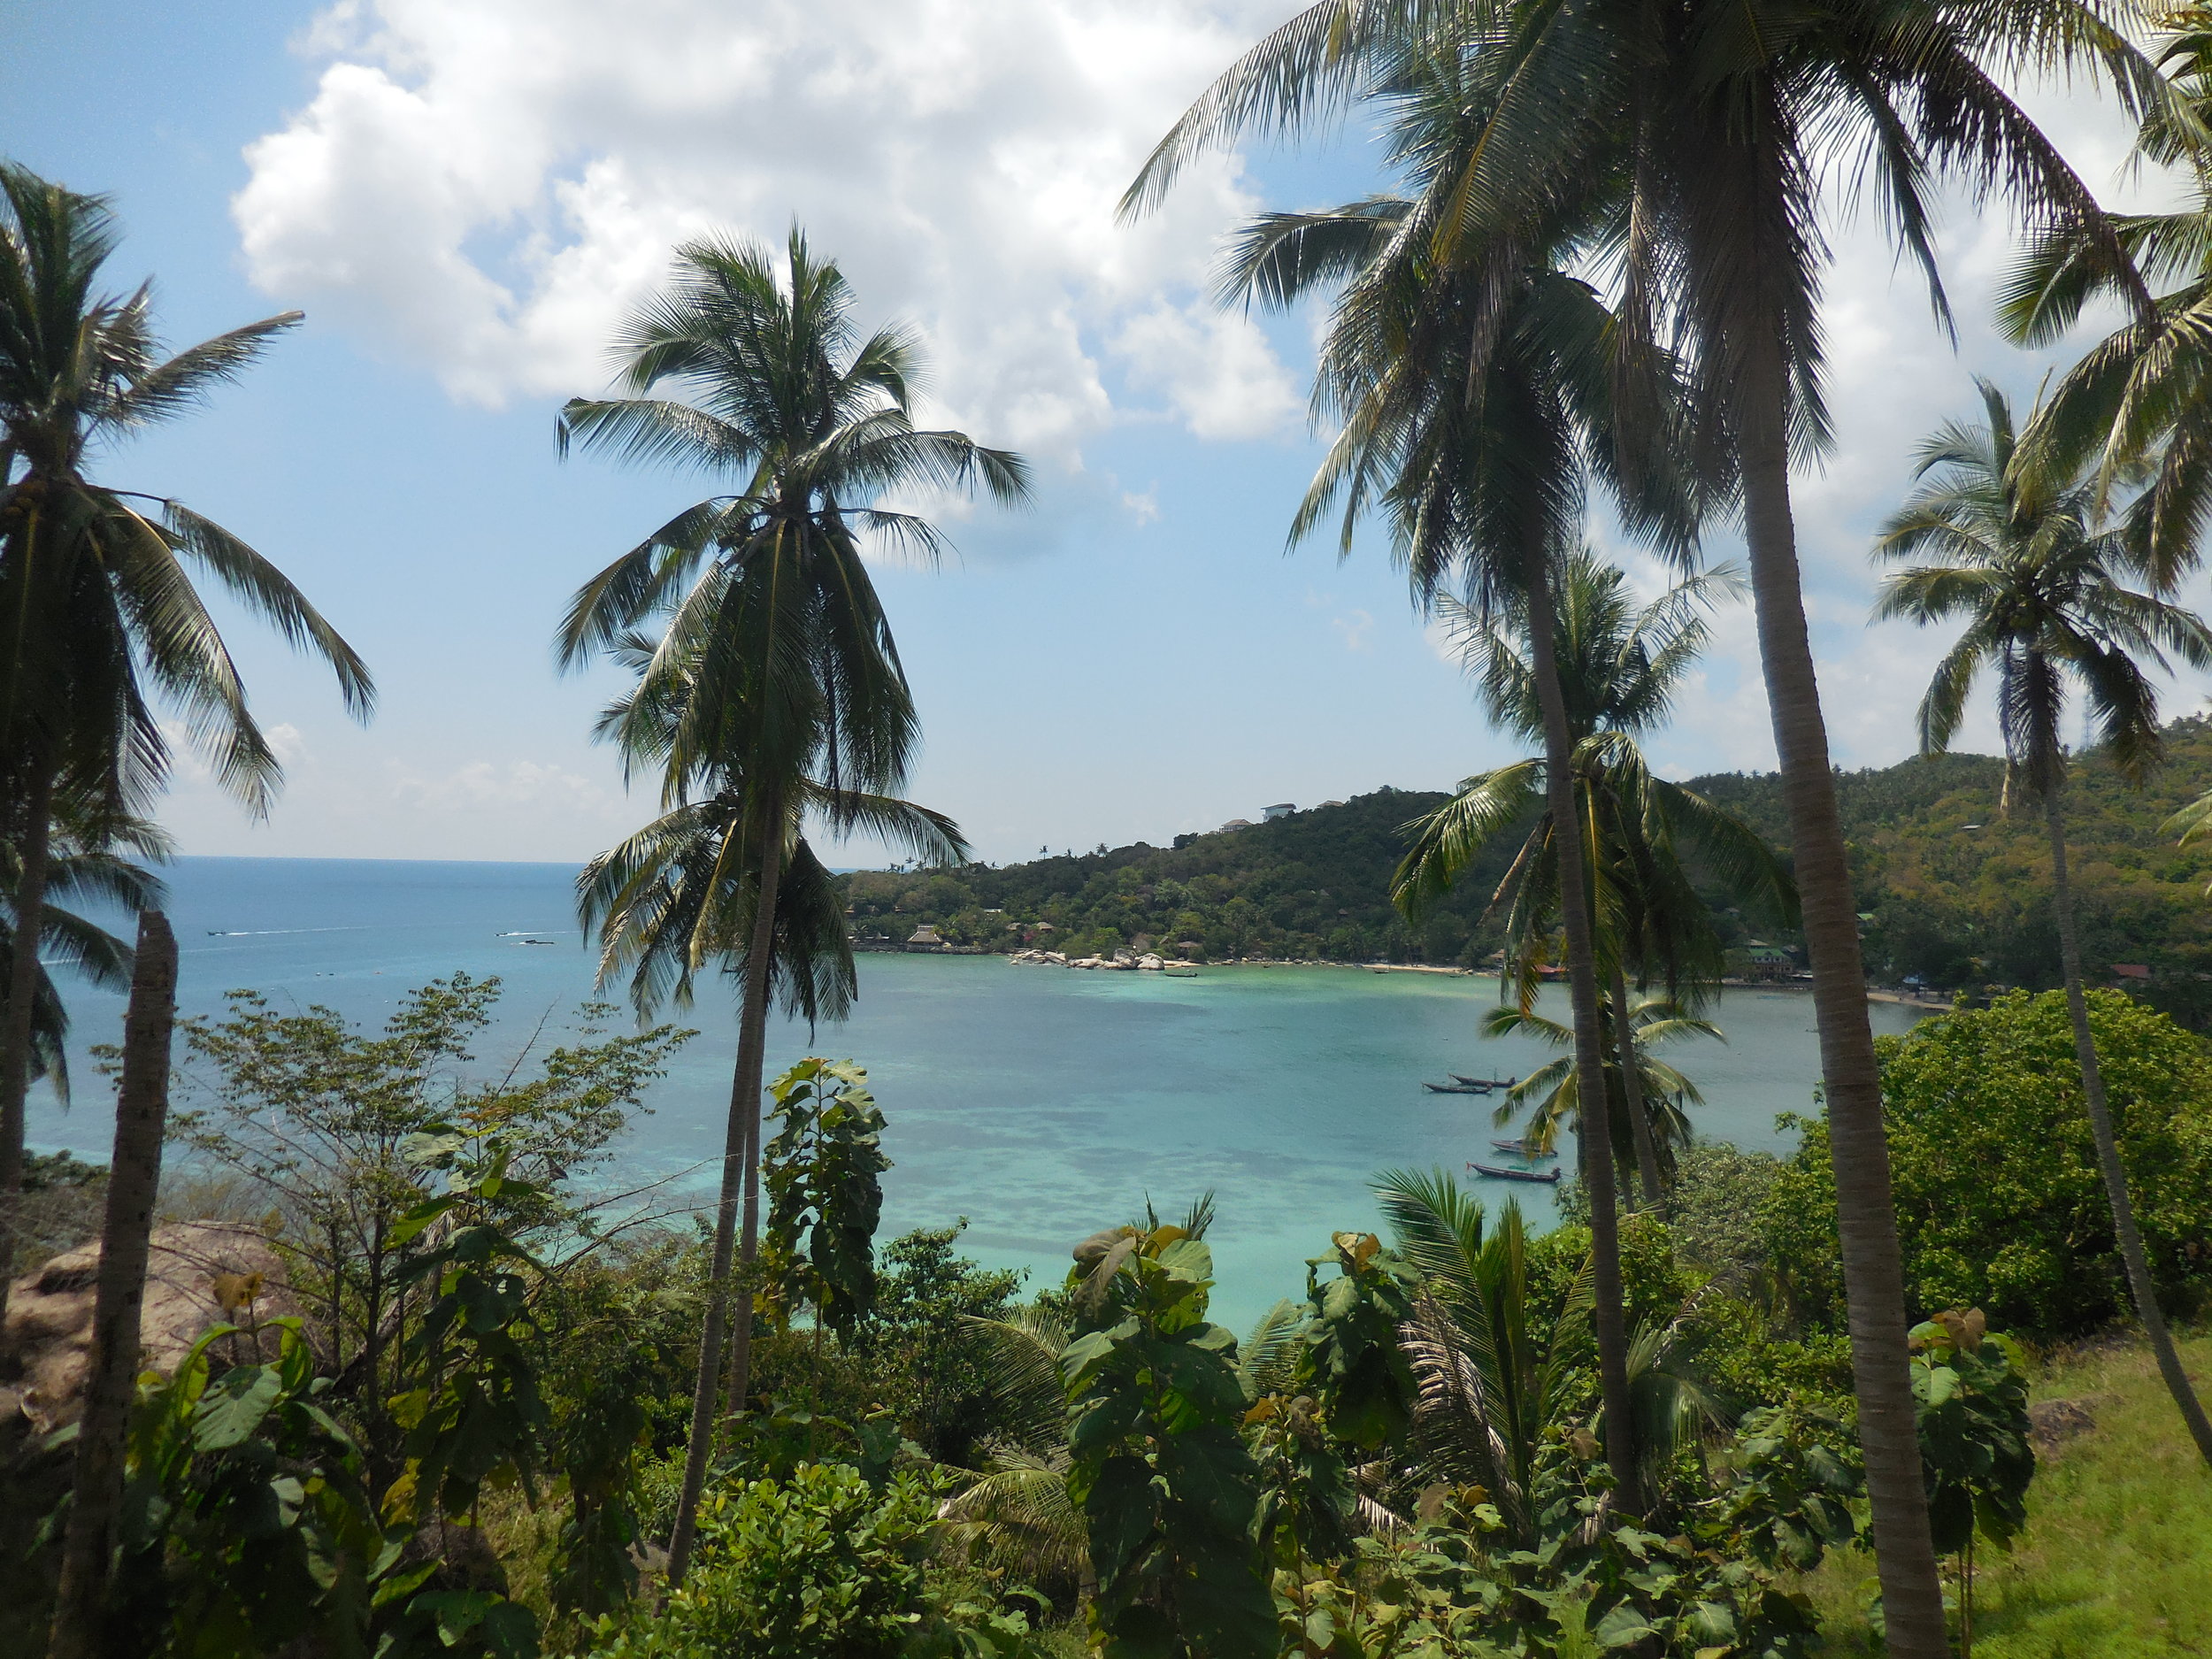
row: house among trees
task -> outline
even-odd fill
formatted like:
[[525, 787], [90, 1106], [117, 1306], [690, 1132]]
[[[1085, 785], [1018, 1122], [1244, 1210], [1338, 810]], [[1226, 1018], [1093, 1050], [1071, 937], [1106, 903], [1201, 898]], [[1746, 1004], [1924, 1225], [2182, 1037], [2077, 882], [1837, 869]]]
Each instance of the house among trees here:
[[1755, 941], [1749, 942], [1740, 953], [1743, 978], [1763, 981], [1786, 978], [1795, 972], [1796, 963], [1791, 953], [1786, 949]]
[[940, 950], [945, 948], [946, 942], [939, 934], [934, 924], [923, 924], [916, 928], [905, 942], [908, 950]]
[[1263, 821], [1271, 821], [1292, 815], [1296, 810], [1294, 804], [1286, 803], [1269, 805], [1263, 808]]

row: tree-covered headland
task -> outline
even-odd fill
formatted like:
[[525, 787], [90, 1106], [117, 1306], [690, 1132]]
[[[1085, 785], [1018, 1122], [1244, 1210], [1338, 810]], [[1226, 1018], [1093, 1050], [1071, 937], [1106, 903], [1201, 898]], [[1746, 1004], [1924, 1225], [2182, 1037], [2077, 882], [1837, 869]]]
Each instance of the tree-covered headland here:
[[[1409, 923], [1390, 902], [1391, 878], [1411, 843], [1406, 825], [1444, 803], [1441, 794], [1386, 789], [1239, 829], [998, 866], [857, 872], [840, 878], [859, 938], [902, 943], [925, 924], [949, 941], [1000, 949], [1041, 945], [1076, 956], [1136, 945], [1215, 962], [1252, 957], [1490, 966], [1505, 937], [1502, 918], [1485, 913], [1517, 844], [1505, 837], [1490, 846], [1425, 920]], [[2051, 857], [2039, 823], [2001, 812], [2004, 764], [1993, 757], [1966, 754], [1909, 758], [1887, 767], [1839, 772], [1836, 782], [1870, 980], [1891, 986], [1911, 980], [1939, 992], [2057, 985], [2057, 937], [2047, 900]], [[2081, 757], [2070, 787], [2070, 829], [2085, 961], [2101, 981], [2120, 964], [2148, 967], [2149, 979], [2122, 979], [2124, 989], [2200, 1029], [2211, 1017], [2212, 911], [2204, 902], [2212, 849], [2179, 846], [2162, 826], [2212, 779], [2212, 721], [2191, 716], [2168, 727], [2169, 768], [2139, 788], [2115, 774], [2093, 751]], [[1774, 774], [1717, 773], [1686, 779], [1686, 786], [1736, 811], [1786, 853], [1787, 821]], [[1759, 940], [1803, 951], [1800, 931], [1719, 907], [1715, 922], [1732, 946]]]

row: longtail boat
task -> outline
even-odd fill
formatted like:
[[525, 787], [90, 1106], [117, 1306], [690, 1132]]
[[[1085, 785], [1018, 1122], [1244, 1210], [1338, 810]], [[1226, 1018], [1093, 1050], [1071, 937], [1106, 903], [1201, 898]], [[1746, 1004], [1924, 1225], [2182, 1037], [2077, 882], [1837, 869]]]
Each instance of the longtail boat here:
[[1423, 1087], [1432, 1093], [1459, 1094], [1482, 1094], [1491, 1092], [1486, 1088], [1455, 1083], [1440, 1084], [1424, 1080]]
[[1534, 1159], [1554, 1160], [1559, 1156], [1556, 1151], [1531, 1152], [1525, 1142], [1519, 1140], [1497, 1139], [1493, 1141], [1493, 1148], [1499, 1152], [1516, 1154]]
[[1466, 1167], [1486, 1178], [1542, 1184], [1556, 1184], [1561, 1179], [1561, 1171], [1556, 1169], [1543, 1171], [1507, 1169], [1486, 1164], [1469, 1159]]
[[1498, 1088], [1510, 1088], [1517, 1083], [1517, 1076], [1503, 1079], [1475, 1078], [1455, 1073], [1449, 1073], [1455, 1082], [1482, 1091]]

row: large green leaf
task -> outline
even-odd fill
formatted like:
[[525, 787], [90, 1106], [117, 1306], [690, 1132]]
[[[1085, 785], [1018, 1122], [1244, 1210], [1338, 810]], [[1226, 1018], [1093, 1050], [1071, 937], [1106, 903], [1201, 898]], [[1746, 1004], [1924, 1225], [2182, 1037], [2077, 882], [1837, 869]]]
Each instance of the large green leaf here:
[[282, 1376], [274, 1365], [233, 1368], [210, 1385], [194, 1413], [192, 1439], [195, 1450], [204, 1455], [236, 1447], [253, 1434], [282, 1395]]

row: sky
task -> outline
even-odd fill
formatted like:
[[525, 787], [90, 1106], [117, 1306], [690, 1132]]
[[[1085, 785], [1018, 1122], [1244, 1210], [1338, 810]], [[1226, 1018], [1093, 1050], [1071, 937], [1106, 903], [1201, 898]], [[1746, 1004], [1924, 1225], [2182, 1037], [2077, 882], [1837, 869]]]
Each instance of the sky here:
[[[983, 859], [1150, 840], [1386, 786], [1434, 789], [1512, 757], [1377, 540], [1285, 548], [1285, 529], [1323, 446], [1305, 411], [1318, 313], [1255, 319], [1213, 303], [1210, 280], [1224, 237], [1254, 211], [1346, 201], [1382, 184], [1363, 132], [1208, 157], [1147, 220], [1118, 223], [1114, 204], [1154, 142], [1212, 75], [1291, 8], [1281, 0], [229, 0], [205, 5], [17, 0], [0, 9], [0, 155], [112, 202], [127, 234], [111, 269], [118, 289], [152, 277], [165, 336], [176, 347], [284, 309], [306, 314], [250, 373], [184, 420], [98, 457], [106, 481], [186, 500], [275, 559], [371, 663], [382, 695], [370, 725], [349, 722], [328, 675], [236, 612], [217, 608], [288, 779], [267, 818], [250, 821], [187, 756], [161, 815], [188, 854], [580, 861], [638, 826], [655, 804], [588, 736], [613, 673], [557, 674], [549, 641], [569, 594], [709, 485], [555, 451], [559, 403], [607, 388], [607, 342], [688, 236], [782, 237], [795, 222], [852, 280], [863, 322], [903, 321], [927, 344], [929, 419], [1030, 457], [1039, 488], [1029, 510], [936, 503], [956, 552], [933, 570], [887, 559], [877, 572], [925, 723], [911, 796], [956, 818]], [[1937, 331], [1917, 273], [1897, 267], [1877, 222], [1837, 203], [1825, 316], [1837, 444], [1796, 493], [1807, 593], [1836, 759], [1886, 765], [1912, 752], [1912, 710], [1945, 638], [1868, 621], [1871, 531], [1908, 490], [1914, 445], [1944, 419], [1973, 414], [1976, 373], [2025, 399], [2083, 341], [2036, 356], [2002, 343], [1986, 319], [2017, 232], [2002, 210], [1957, 201], [1940, 228], [1959, 342]], [[1671, 776], [1774, 764], [1748, 606], [1730, 606], [1653, 756]], [[2093, 188], [2116, 205], [2159, 199], [2162, 180], [2130, 177], [2119, 114], [2085, 88], [2038, 86], [2022, 95]], [[1593, 534], [1651, 592], [1659, 573], [1596, 525]], [[2201, 706], [2193, 681], [2170, 688], [2172, 712]], [[1713, 561], [1740, 556], [1725, 526], [1709, 538]], [[1963, 740], [1993, 747], [1986, 717]]]

